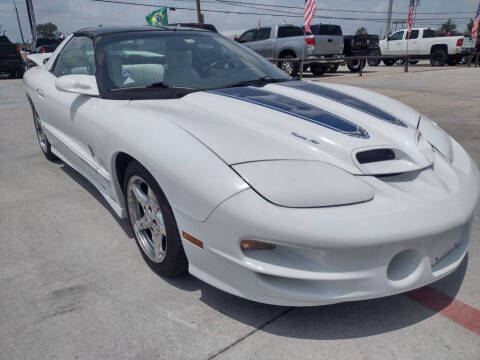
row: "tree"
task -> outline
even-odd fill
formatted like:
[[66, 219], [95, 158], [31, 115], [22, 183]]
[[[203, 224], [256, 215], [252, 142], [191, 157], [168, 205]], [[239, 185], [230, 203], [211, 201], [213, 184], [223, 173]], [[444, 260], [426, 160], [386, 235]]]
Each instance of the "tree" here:
[[38, 36], [45, 37], [56, 37], [60, 36], [60, 33], [56, 25], [50, 22], [42, 24], [37, 24], [36, 29]]
[[368, 35], [368, 32], [365, 27], [361, 27], [356, 31], [355, 35]]
[[450, 33], [456, 30], [457, 25], [451, 20], [453, 19], [448, 19], [447, 22], [444, 23], [440, 26], [439, 31], [439, 32], [446, 33]]

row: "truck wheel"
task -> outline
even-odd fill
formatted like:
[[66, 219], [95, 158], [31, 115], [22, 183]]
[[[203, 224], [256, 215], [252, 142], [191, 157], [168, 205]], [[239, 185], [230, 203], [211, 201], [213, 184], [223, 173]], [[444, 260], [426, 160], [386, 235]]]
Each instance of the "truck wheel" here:
[[310, 69], [313, 75], [318, 76], [322, 76], [324, 74], [325, 70], [325, 68], [318, 64], [311, 64], [310, 67]]
[[459, 59], [457, 58], [448, 58], [447, 60], [447, 64], [450, 66], [455, 66], [459, 63]]
[[431, 66], [443, 66], [447, 60], [447, 55], [444, 50], [436, 50], [431, 54], [430, 59]]
[[298, 61], [294, 61], [294, 56], [290, 54], [285, 55], [281, 58], [284, 59], [280, 62], [279, 67], [289, 75], [293, 77], [297, 76], [300, 69], [300, 65]]
[[393, 66], [395, 64], [396, 60], [394, 59], [383, 59], [383, 62], [385, 66]]
[[[381, 60], [382, 59], [368, 59], [367, 62], [369, 66], [378, 66], [380, 64]], [[381, 52], [379, 51], [374, 51], [369, 55], [374, 56], [381, 56]]]
[[347, 66], [350, 71], [354, 73], [358, 73], [362, 69], [365, 67], [366, 63], [364, 59], [360, 60], [353, 60], [347, 63]]
[[23, 66], [19, 66], [16, 71], [16, 78], [21, 79], [22, 79], [25, 72], [25, 68]]
[[328, 68], [327, 71], [327, 73], [334, 73], [338, 70], [339, 66], [339, 64], [337, 64], [333, 65], [334, 66]]

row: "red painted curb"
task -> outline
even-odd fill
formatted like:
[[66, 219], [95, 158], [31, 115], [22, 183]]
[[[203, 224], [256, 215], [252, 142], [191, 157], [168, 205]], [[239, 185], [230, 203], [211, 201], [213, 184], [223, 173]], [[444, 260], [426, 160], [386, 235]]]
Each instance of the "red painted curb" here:
[[407, 297], [426, 307], [435, 312], [440, 314], [461, 326], [479, 335], [480, 335], [480, 311], [462, 302], [440, 292], [431, 287], [427, 286], [422, 288], [405, 293]]

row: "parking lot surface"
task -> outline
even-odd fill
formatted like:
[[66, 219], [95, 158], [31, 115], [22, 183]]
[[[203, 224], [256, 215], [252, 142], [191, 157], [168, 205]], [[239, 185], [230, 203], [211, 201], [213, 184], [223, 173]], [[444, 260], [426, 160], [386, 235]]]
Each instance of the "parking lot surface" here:
[[[52, 163], [44, 158], [36, 141], [31, 114], [20, 80], [0, 80], [0, 359], [348, 359], [480, 359], [480, 220], [478, 211], [474, 219], [469, 254], [457, 271], [448, 277], [420, 291], [373, 300], [309, 308], [293, 308], [264, 305], [241, 299], [218, 290], [190, 276], [173, 280], [161, 278], [151, 271], [142, 258], [126, 221], [117, 219], [99, 193], [72, 169], [61, 163]], [[388, 95], [414, 107], [438, 123], [459, 141], [480, 165], [480, 68], [434, 68], [420, 65], [403, 74], [403, 67], [367, 67], [363, 77], [342, 71], [319, 78], [306, 74], [304, 80], [329, 81], [363, 87]]]

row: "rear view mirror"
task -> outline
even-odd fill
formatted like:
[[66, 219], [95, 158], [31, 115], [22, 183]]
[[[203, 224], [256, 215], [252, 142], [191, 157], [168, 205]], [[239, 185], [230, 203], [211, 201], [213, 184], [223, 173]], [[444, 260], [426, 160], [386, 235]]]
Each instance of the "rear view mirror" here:
[[77, 74], [79, 75], [65, 75], [57, 78], [55, 82], [55, 86], [58, 90], [73, 93], [81, 94], [91, 96], [98, 96], [99, 94], [95, 76], [89, 75]]
[[236, 35], [234, 38], [234, 41], [239, 42], [239, 39]]

